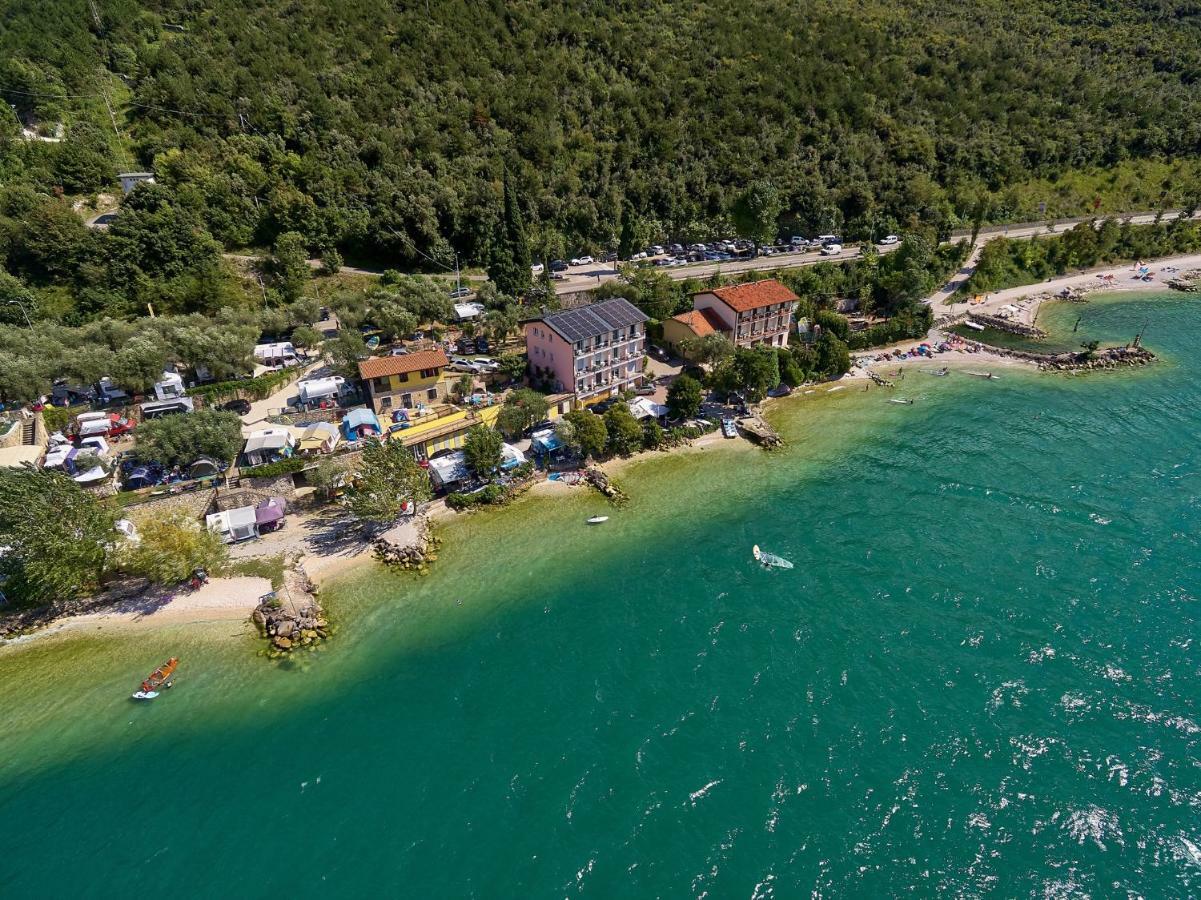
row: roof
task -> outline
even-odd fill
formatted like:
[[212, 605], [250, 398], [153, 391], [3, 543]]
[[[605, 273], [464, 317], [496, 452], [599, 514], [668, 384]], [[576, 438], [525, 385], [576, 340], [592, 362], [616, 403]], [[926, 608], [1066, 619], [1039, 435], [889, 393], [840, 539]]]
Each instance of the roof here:
[[470, 475], [466, 462], [465, 452], [460, 450], [429, 461], [429, 468], [432, 474], [436, 474], [442, 485], [467, 479]]
[[687, 327], [698, 337], [703, 337], [713, 333], [722, 331], [726, 327], [718, 317], [708, 309], [699, 310], [693, 309], [672, 317], [674, 321], [679, 322]]
[[222, 531], [231, 531], [237, 528], [257, 525], [256, 510], [254, 506], [243, 506], [216, 513], [206, 515], [206, 525], [211, 529], [215, 526]]
[[424, 350], [397, 356], [378, 357], [359, 362], [359, 371], [362, 378], [375, 378], [449, 366], [449, 359], [441, 348], [433, 350]]
[[329, 437], [339, 438], [339, 434], [337, 426], [329, 422], [317, 422], [309, 425], [303, 433], [302, 439], [306, 440], [311, 439], [323, 440]]
[[475, 303], [459, 303], [454, 305], [456, 315], [460, 320], [464, 320], [476, 317], [482, 314], [484, 310], [483, 304]]
[[608, 300], [577, 308], [546, 314], [533, 321], [541, 321], [570, 343], [593, 337], [648, 321], [648, 316], [623, 297]]
[[773, 278], [759, 281], [713, 289], [701, 293], [711, 293], [719, 298], [728, 306], [738, 312], [743, 312], [765, 306], [782, 303], [790, 303], [798, 301], [799, 297], [783, 284]]
[[640, 396], [628, 401], [627, 405], [631, 412], [637, 419], [653, 418], [658, 418], [667, 414], [669, 409], [665, 406], [657, 403], [644, 396]]
[[341, 390], [345, 380], [339, 376], [330, 377], [313, 379], [299, 383], [298, 390], [302, 398], [313, 398], [337, 395]]
[[252, 433], [246, 442], [244, 453], [250, 453], [265, 449], [279, 449], [289, 445], [292, 439], [290, 433], [285, 429], [268, 429]]

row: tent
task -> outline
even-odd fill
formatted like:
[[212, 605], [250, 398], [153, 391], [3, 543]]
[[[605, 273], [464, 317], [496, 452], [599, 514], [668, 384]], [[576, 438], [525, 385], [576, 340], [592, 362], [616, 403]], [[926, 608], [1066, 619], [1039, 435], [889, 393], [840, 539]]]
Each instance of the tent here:
[[378, 419], [372, 411], [364, 407], [360, 407], [347, 412], [342, 421], [342, 431], [347, 440], [351, 441], [381, 433], [381, 427]]
[[286, 499], [279, 497], [272, 497], [255, 507], [255, 518], [260, 531], [271, 531], [283, 525], [286, 512]]
[[635, 418], [641, 420], [650, 418], [658, 419], [667, 415], [668, 407], [656, 403], [644, 396], [639, 396], [629, 401], [627, 405]]
[[243, 452], [244, 459], [248, 466], [258, 466], [290, 457], [295, 442], [290, 432], [285, 428], [272, 428], [255, 431], [248, 437]]
[[534, 433], [531, 438], [531, 451], [536, 455], [547, 455], [552, 454], [563, 449], [564, 445], [562, 441], [554, 430], [549, 428]]
[[218, 461], [208, 456], [200, 456], [187, 466], [187, 473], [189, 478], [201, 478], [214, 476], [220, 474], [222, 467]]
[[123, 490], [134, 490], [152, 486], [158, 483], [159, 474], [150, 467], [146, 466], [139, 466], [130, 470], [124, 477], [122, 485]]
[[512, 445], [506, 443], [502, 445], [502, 461], [499, 467], [503, 470], [508, 470], [516, 467], [526, 462], [526, 456], [520, 449]]
[[303, 433], [298, 445], [298, 449], [302, 454], [311, 455], [332, 452], [341, 439], [337, 426], [328, 422], [317, 422], [309, 425]]

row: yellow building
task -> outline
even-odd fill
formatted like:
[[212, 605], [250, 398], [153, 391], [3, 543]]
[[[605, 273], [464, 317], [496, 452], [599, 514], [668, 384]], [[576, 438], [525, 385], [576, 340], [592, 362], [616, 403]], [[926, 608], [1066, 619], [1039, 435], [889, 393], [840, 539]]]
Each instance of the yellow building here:
[[481, 424], [493, 428], [502, 407], [496, 405], [479, 409], [454, 409], [446, 414], [420, 421], [407, 428], [394, 424], [389, 433], [390, 439], [402, 441], [419, 460], [428, 459], [440, 451], [462, 448], [467, 433], [473, 427]]
[[372, 407], [378, 417], [390, 420], [394, 409], [414, 409], [424, 406], [434, 406], [448, 395], [448, 380], [443, 378], [443, 371], [450, 363], [442, 349], [435, 349], [394, 356], [370, 358], [359, 363], [360, 375], [369, 394]]

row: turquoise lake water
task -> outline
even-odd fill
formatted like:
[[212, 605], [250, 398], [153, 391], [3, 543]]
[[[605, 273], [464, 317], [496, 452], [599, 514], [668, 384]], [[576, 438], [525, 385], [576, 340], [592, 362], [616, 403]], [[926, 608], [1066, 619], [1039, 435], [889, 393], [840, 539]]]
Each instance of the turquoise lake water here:
[[[633, 501], [596, 529], [582, 520], [607, 508], [592, 494], [525, 501], [454, 524], [431, 577], [421, 580], [370, 571], [339, 584], [326, 600], [342, 627], [325, 652], [283, 667], [252, 656], [256, 643], [230, 623], [129, 640], [43, 639], [0, 652], [0, 822], [5, 838], [0, 887], [3, 897], [257, 896], [554, 897], [1043, 896], [1184, 896], [1201, 891], [1201, 649], [1198, 645], [1201, 498], [1201, 302], [1143, 297], [1046, 310], [1044, 326], [1124, 341], [1149, 320], [1146, 342], [1164, 358], [1148, 370], [1074, 377], [1005, 370], [1000, 381], [908, 373], [899, 391], [917, 402], [895, 406], [882, 391], [821, 393], [784, 402], [773, 414], [789, 445], [776, 455], [725, 447], [634, 463], [618, 477]], [[184, 659], [178, 688], [151, 705], [127, 701], [136, 680], [173, 651]], [[795, 562], [791, 572], [759, 570], [750, 560], [753, 543]]]

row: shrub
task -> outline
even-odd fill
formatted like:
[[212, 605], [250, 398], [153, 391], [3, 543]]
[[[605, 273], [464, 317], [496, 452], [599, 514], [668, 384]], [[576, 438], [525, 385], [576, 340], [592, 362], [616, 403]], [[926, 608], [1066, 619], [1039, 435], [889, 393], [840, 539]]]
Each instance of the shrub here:
[[291, 457], [274, 462], [240, 470], [240, 477], [260, 478], [276, 477], [301, 471], [307, 465], [307, 460], [296, 457]]

